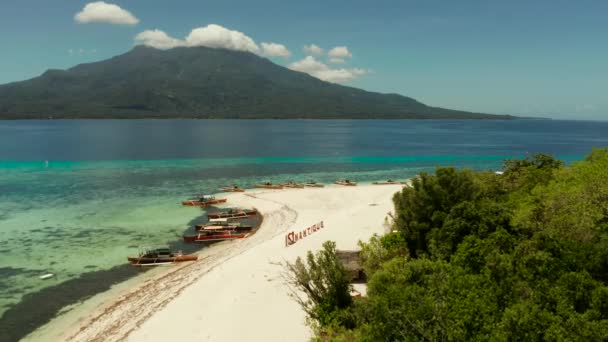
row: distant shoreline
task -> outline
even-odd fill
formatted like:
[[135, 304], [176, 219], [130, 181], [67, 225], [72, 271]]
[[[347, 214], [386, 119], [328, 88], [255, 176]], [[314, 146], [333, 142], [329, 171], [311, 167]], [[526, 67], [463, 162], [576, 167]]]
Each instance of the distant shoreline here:
[[[497, 118], [381, 118], [335, 118], [331, 117], [321, 118], [275, 118], [271, 117], [267, 118], [232, 118], [210, 117], [126, 117], [121, 116], [117, 117], [54, 117], [49, 118], [37, 117], [29, 117], [23, 118], [19, 117], [0, 117], [0, 121], [54, 121], [89, 120], [93, 121], [98, 120], [189, 120], [223, 120], [236, 121], [240, 120], [247, 121], [275, 120], [286, 121], [376, 121], [466, 121], [476, 120], [481, 121], [504, 121], [527, 120], [558, 120], [551, 118], [521, 117], [512, 116], [504, 117], [497, 115]], [[596, 121], [594, 120], [580, 120], [564, 119], [561, 121]]]

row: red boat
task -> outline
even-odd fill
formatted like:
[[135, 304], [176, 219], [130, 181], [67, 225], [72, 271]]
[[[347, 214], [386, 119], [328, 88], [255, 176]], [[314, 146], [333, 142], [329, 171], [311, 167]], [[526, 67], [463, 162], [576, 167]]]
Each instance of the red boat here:
[[192, 199], [185, 201], [182, 202], [182, 205], [187, 206], [198, 206], [202, 207], [211, 206], [211, 205], [224, 203], [228, 200], [226, 199], [216, 199], [215, 197], [211, 196], [202, 196], [198, 198], [200, 199]]
[[241, 218], [245, 218], [258, 215], [257, 214], [257, 210], [254, 209], [250, 210], [234, 209], [232, 209], [227, 212], [223, 212], [209, 213], [207, 215], [208, 219], [214, 219], [231, 218], [236, 219]]
[[249, 236], [250, 232], [239, 232], [231, 230], [201, 230], [197, 235], [187, 236], [183, 237], [184, 242], [194, 242], [217, 241], [239, 239]]
[[236, 185], [231, 186], [225, 187], [220, 188], [220, 191], [225, 192], [244, 192], [245, 190]]
[[346, 186], [355, 186], [358, 184], [355, 182], [353, 182], [347, 179], [343, 180], [339, 180], [334, 182], [336, 184]]
[[172, 263], [190, 261], [196, 261], [199, 257], [196, 255], [185, 255], [180, 252], [174, 253], [168, 248], [160, 248], [156, 249], [150, 249], [141, 251], [137, 257], [127, 257], [128, 261], [134, 266], [154, 266], [172, 264]]
[[263, 184], [256, 184], [255, 186], [256, 188], [273, 189], [280, 189], [284, 188], [280, 185], [274, 185], [270, 182], [267, 182]]

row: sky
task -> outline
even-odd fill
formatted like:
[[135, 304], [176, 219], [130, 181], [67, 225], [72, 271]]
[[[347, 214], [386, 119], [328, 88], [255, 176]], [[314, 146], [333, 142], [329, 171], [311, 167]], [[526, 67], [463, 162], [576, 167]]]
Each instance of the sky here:
[[127, 52], [139, 43], [166, 49], [176, 46], [198, 46], [223, 47], [254, 52], [279, 64], [333, 82], [378, 92], [403, 94], [430, 105], [478, 112], [586, 120], [608, 120], [608, 0], [459, 0], [375, 0], [311, 0], [307, 1], [251, 0], [108, 0], [104, 2], [71, 0], [21, 0], [0, 2], [0, 84], [36, 77], [48, 69], [65, 69], [81, 63], [97, 61]]

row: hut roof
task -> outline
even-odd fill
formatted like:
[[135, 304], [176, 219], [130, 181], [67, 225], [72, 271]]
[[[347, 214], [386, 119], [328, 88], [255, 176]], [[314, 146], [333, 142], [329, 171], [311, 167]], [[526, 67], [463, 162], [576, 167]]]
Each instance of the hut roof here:
[[361, 251], [345, 251], [337, 250], [335, 253], [351, 276], [351, 280], [355, 282], [366, 282], [366, 277], [361, 262]]
[[346, 268], [346, 269], [350, 271], [357, 270], [358, 271], [362, 269], [361, 262], [360, 251], [356, 251], [338, 250], [337, 249], [336, 254]]

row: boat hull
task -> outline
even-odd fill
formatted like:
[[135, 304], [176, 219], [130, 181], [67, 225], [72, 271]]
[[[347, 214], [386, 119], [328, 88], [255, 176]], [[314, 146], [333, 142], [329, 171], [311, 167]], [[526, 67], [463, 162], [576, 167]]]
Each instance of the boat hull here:
[[283, 186], [281, 187], [288, 188], [295, 188], [299, 189], [304, 188], [304, 185], [289, 185], [285, 184], [280, 186]]
[[198, 260], [198, 256], [194, 255], [179, 255], [181, 256], [163, 257], [129, 257], [127, 258], [130, 263], [135, 266], [144, 265], [164, 264], [181, 262], [194, 261]]
[[183, 200], [182, 205], [187, 206], [192, 206], [205, 207], [223, 203], [227, 202], [227, 199], [219, 199], [217, 200], [203, 202], [195, 200], [190, 200], [184, 201]]
[[304, 184], [305, 187], [308, 187], [321, 188], [325, 186], [322, 184]]
[[358, 184], [353, 182], [347, 182], [337, 181], [333, 183], [335, 184], [345, 186], [355, 186]]
[[227, 233], [216, 234], [212, 234], [208, 235], [202, 234], [191, 236], [184, 236], [183, 238], [184, 242], [200, 242], [221, 241], [226, 240], [241, 239], [247, 237], [250, 233], [237, 233], [225, 232]]
[[279, 185], [255, 185], [255, 188], [272, 189], [282, 189], [283, 187]]
[[227, 192], [245, 192], [245, 189], [235, 188], [220, 188], [220, 191]]
[[248, 231], [254, 228], [251, 226], [230, 225], [222, 226], [212, 226], [200, 225], [196, 225], [195, 228], [196, 231], [215, 230], [220, 230], [235, 231], [239, 232], [240, 231]]
[[246, 211], [235, 213], [211, 213], [207, 214], [208, 219], [232, 218], [245, 218], [258, 215], [256, 210], [252, 210], [250, 211]]

